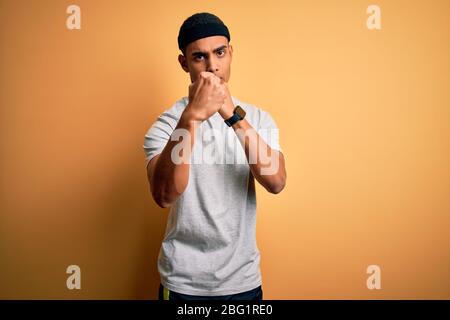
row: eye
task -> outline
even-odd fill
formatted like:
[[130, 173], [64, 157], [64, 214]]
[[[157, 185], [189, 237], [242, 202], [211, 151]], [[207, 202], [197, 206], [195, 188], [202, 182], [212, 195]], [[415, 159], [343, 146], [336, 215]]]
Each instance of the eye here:
[[203, 57], [202, 55], [198, 55], [193, 58], [197, 61], [201, 61]]
[[219, 56], [223, 56], [225, 53], [225, 51], [224, 50], [220, 50], [217, 52]]

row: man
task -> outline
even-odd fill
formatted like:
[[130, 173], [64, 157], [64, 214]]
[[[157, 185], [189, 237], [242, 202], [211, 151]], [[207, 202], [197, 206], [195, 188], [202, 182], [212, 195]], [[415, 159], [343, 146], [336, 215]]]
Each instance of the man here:
[[233, 50], [228, 29], [218, 17], [209, 13], [197, 13], [185, 20], [180, 29], [178, 40], [179, 49], [183, 52], [177, 57], [182, 69], [190, 75], [189, 96], [179, 100], [159, 117], [145, 135], [144, 148], [147, 159], [147, 172], [152, 196], [159, 206], [170, 209], [165, 235], [158, 258], [158, 269], [161, 277], [159, 300], [216, 299], [262, 300], [262, 281], [260, 269], [260, 255], [256, 243], [256, 211], [255, 178], [268, 192], [277, 194], [284, 188], [286, 181], [285, 161], [279, 145], [276, 124], [267, 112], [231, 96], [228, 86]]

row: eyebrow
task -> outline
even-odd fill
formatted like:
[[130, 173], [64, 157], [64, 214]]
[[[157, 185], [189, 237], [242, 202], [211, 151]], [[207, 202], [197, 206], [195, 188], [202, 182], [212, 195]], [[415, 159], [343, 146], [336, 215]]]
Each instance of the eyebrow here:
[[[197, 51], [192, 53], [192, 56], [206, 55], [209, 53], [205, 51]], [[228, 47], [226, 46], [228, 45], [223, 45], [213, 50], [213, 53], [216, 53], [214, 52], [220, 51]]]

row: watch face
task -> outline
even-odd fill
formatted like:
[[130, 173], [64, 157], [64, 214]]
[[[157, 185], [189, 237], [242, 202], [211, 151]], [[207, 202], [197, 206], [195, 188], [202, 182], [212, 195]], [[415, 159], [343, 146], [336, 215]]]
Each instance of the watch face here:
[[244, 118], [246, 114], [245, 110], [243, 110], [240, 106], [236, 106], [235, 111], [239, 116], [242, 120]]

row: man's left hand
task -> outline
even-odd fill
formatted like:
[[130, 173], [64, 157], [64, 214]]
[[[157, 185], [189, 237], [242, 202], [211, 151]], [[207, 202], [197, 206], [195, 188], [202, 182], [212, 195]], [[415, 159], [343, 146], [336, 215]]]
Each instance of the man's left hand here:
[[233, 114], [235, 106], [234, 106], [231, 95], [228, 85], [225, 81], [221, 80], [221, 83], [224, 87], [226, 95], [225, 102], [222, 107], [218, 112], [222, 117], [225, 120], [230, 118]]

